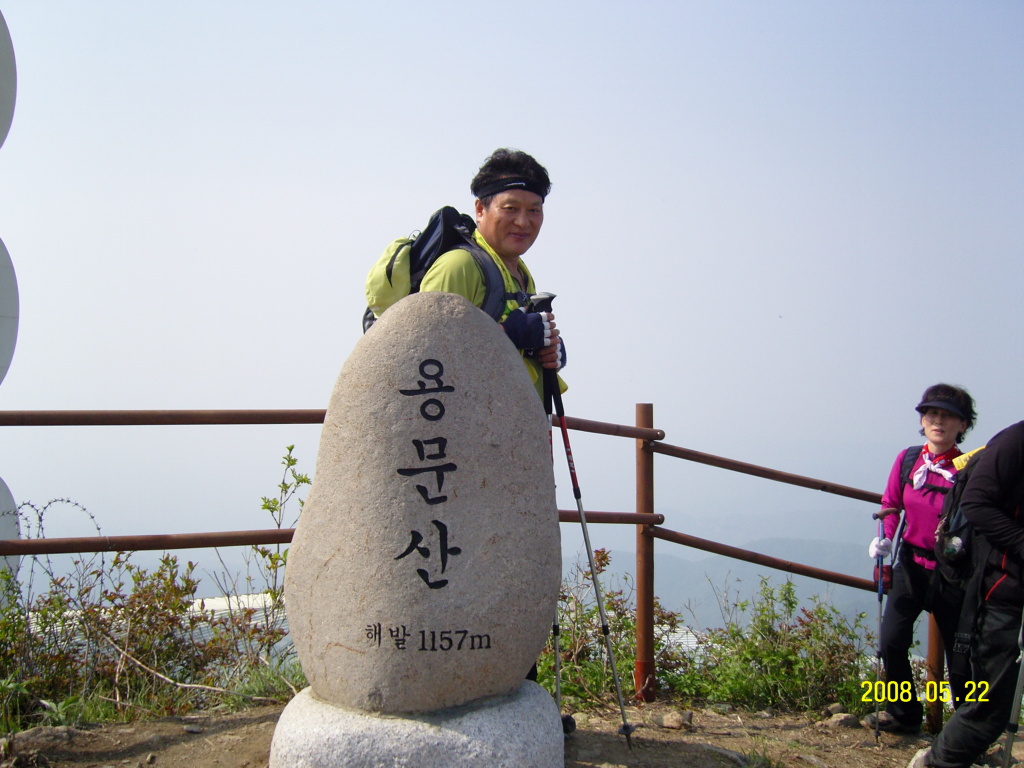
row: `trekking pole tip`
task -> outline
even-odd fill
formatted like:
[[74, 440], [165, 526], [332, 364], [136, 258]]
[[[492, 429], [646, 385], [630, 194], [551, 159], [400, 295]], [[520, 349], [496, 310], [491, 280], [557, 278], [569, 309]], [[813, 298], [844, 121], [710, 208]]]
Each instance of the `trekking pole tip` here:
[[628, 723], [624, 723], [618, 730], [618, 734], [625, 736], [628, 748], [632, 750], [631, 734], [637, 729], [637, 726]]

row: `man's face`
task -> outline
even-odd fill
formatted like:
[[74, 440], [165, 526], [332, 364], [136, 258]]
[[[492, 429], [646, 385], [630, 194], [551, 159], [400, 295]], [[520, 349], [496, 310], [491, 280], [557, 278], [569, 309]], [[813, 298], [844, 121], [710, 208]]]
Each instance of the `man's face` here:
[[516, 260], [530, 248], [538, 235], [543, 222], [543, 199], [535, 193], [522, 190], [509, 190], [495, 195], [486, 208], [478, 198], [475, 205], [477, 226], [485, 240], [504, 261]]

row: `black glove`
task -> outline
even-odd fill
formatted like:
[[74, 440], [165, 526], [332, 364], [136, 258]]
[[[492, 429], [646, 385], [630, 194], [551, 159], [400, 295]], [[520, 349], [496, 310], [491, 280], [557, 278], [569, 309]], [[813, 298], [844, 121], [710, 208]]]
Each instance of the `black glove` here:
[[546, 312], [528, 312], [523, 308], [519, 308], [508, 315], [502, 325], [509, 338], [518, 349], [539, 349], [550, 345], [552, 337], [551, 330], [551, 314]]

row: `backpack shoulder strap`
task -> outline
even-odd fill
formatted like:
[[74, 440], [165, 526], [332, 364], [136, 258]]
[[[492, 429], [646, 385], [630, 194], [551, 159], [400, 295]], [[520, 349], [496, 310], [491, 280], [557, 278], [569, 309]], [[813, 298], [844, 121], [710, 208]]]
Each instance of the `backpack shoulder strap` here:
[[485, 289], [485, 298], [480, 308], [496, 321], [501, 321], [505, 311], [506, 301], [513, 300], [524, 305], [523, 296], [505, 291], [504, 279], [499, 268], [489, 254], [478, 244], [473, 236], [475, 224], [469, 216], [464, 214], [454, 228], [461, 236], [463, 241], [452, 247], [467, 250], [477, 263], [483, 276]]
[[916, 463], [924, 446], [922, 445], [908, 447], [905, 451], [901, 465], [900, 479], [901, 487], [911, 484], [911, 474]]
[[514, 294], [506, 293], [504, 281], [500, 270], [488, 253], [478, 245], [473, 236], [476, 226], [472, 218], [450, 206], [445, 206], [436, 212], [420, 236], [412, 244], [413, 255], [412, 262], [417, 267], [412, 277], [412, 292], [417, 291], [425, 273], [441, 254], [455, 249], [466, 250], [474, 258], [483, 276], [485, 291], [485, 296], [481, 309], [498, 322], [503, 318], [506, 300], [522, 298]]

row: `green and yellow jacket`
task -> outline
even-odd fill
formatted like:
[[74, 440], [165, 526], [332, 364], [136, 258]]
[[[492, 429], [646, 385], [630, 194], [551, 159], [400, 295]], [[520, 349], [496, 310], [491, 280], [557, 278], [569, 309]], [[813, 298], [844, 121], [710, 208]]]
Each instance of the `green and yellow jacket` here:
[[[438, 291], [459, 294], [479, 308], [483, 305], [486, 293], [486, 287], [482, 271], [468, 250], [456, 249], [442, 254], [425, 274], [420, 285], [420, 291]], [[528, 297], [536, 293], [534, 278], [524, 262], [520, 259], [519, 268], [527, 284], [522, 286], [514, 279], [504, 263], [477, 230], [472, 234], [475, 241], [492, 259], [500, 270], [507, 295], [504, 311], [499, 322], [503, 322], [509, 313], [525, 305]], [[539, 396], [543, 397], [543, 369], [537, 360], [524, 354], [523, 361]], [[559, 387], [561, 392], [566, 391], [567, 386], [559, 376]]]

